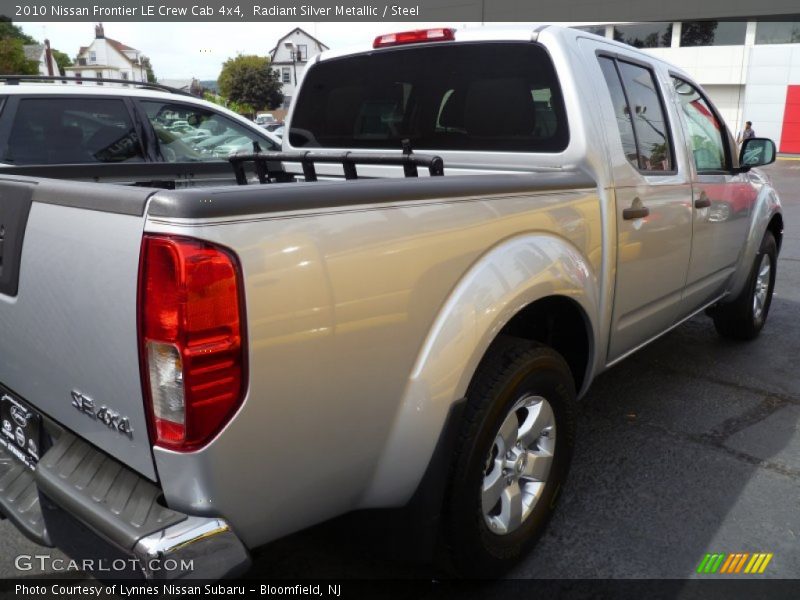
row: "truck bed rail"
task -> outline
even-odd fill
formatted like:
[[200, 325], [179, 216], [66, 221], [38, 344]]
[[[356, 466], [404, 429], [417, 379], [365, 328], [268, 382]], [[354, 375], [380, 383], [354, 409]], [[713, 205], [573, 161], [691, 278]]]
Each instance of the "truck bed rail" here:
[[346, 180], [358, 179], [356, 164], [373, 165], [388, 165], [403, 166], [405, 177], [418, 177], [418, 167], [428, 168], [430, 176], [444, 176], [444, 161], [440, 156], [416, 154], [404, 148], [403, 154], [380, 154], [349, 152], [330, 153], [309, 151], [280, 152], [238, 153], [230, 156], [228, 160], [232, 164], [238, 185], [247, 185], [247, 179], [244, 167], [246, 163], [253, 163], [260, 183], [282, 182], [291, 181], [294, 177], [286, 173], [282, 164], [277, 170], [271, 167], [269, 163], [284, 162], [298, 162], [302, 165], [304, 180], [310, 182], [317, 181], [315, 163], [342, 164]]

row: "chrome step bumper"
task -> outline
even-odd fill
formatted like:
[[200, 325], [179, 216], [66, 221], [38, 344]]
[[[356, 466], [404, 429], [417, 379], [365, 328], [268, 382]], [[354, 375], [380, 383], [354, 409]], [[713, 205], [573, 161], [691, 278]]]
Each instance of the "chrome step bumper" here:
[[[0, 509], [27, 537], [44, 546], [61, 546], [55, 527], [65, 519], [73, 520], [82, 526], [68, 536], [98, 537], [108, 546], [133, 560], [137, 573], [146, 579], [167, 580], [188, 578], [213, 579], [236, 576], [247, 570], [251, 563], [248, 551], [226, 521], [220, 518], [187, 515], [164, 506], [160, 487], [50, 421], [45, 426], [54, 443], [42, 457], [34, 471], [23, 465], [0, 446]], [[87, 538], [79, 547], [98, 547]], [[79, 558], [73, 549], [67, 551], [73, 558]], [[48, 532], [48, 520], [53, 527]]]

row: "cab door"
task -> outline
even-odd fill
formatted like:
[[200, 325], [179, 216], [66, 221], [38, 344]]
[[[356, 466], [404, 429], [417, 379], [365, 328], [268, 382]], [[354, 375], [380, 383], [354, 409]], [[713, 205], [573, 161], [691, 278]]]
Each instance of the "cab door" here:
[[678, 319], [690, 256], [692, 230], [691, 185], [686, 168], [678, 166], [670, 123], [657, 71], [651, 64], [624, 54], [601, 51], [596, 55], [605, 88], [599, 91], [599, 101], [607, 104], [606, 128], [616, 196], [617, 250], [615, 290], [607, 361], [612, 362], [671, 327]]
[[692, 174], [693, 202], [693, 230], [691, 254], [682, 311], [688, 314], [715, 300], [723, 291], [726, 283], [735, 270], [747, 236], [751, 215], [758, 192], [745, 174], [733, 174], [733, 142], [717, 110], [699, 88], [680, 76], [672, 75], [671, 79], [681, 124], [687, 143]]

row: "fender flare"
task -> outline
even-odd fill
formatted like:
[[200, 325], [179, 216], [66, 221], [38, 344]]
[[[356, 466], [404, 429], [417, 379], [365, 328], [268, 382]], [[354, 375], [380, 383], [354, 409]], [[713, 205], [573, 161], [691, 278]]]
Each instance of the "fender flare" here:
[[480, 257], [458, 283], [440, 310], [421, 349], [411, 372], [380, 459], [359, 503], [359, 508], [401, 506], [407, 502], [418, 486], [431, 460], [451, 407], [464, 397], [475, 370], [492, 342], [507, 323], [520, 311], [534, 302], [547, 297], [560, 296], [573, 300], [588, 317], [586, 321], [591, 325], [590, 348], [598, 337], [596, 317], [599, 313], [599, 281], [588, 260], [568, 241], [549, 233], [529, 233], [502, 241]]
[[758, 195], [750, 221], [750, 225], [745, 243], [739, 259], [738, 265], [731, 279], [727, 296], [721, 303], [735, 300], [741, 292], [750, 276], [751, 266], [759, 249], [763, 238], [773, 217], [777, 214], [782, 214], [781, 204], [777, 194], [770, 184], [764, 184]]

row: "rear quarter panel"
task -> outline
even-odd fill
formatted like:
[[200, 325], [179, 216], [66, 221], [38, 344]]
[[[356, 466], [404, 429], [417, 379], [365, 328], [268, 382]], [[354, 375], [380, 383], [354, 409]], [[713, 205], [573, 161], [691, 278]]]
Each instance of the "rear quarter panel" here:
[[[150, 217], [146, 231], [190, 235], [231, 247], [240, 257], [244, 275], [249, 345], [249, 390], [239, 414], [209, 446], [187, 456], [156, 448], [156, 463], [169, 506], [191, 513], [225, 515], [249, 545], [256, 545], [358, 507], [402, 505], [413, 492], [430, 457], [448, 407], [463, 394], [475, 356], [514, 307], [493, 305], [498, 288], [505, 288], [508, 301], [533, 300], [524, 288], [546, 280], [549, 293], [559, 293], [561, 263], [549, 259], [556, 244], [580, 258], [587, 289], [569, 292], [596, 298], [602, 251], [600, 205], [596, 189], [404, 202], [280, 213], [193, 222]], [[459, 306], [459, 316], [486, 329], [466, 327], [464, 338], [449, 340], [464, 347], [460, 359], [450, 362], [455, 372], [438, 371], [439, 387], [413, 377], [435, 324], [466, 276], [481, 264], [481, 277], [470, 282], [469, 306]], [[408, 467], [396, 472], [391, 488], [373, 484], [388, 455]], [[424, 414], [425, 430], [399, 441], [394, 428], [408, 433], [408, 411]], [[508, 258], [504, 261], [480, 262], [496, 253]], [[480, 315], [497, 310], [496, 318], [482, 319]], [[501, 252], [509, 244], [517, 251]]]

